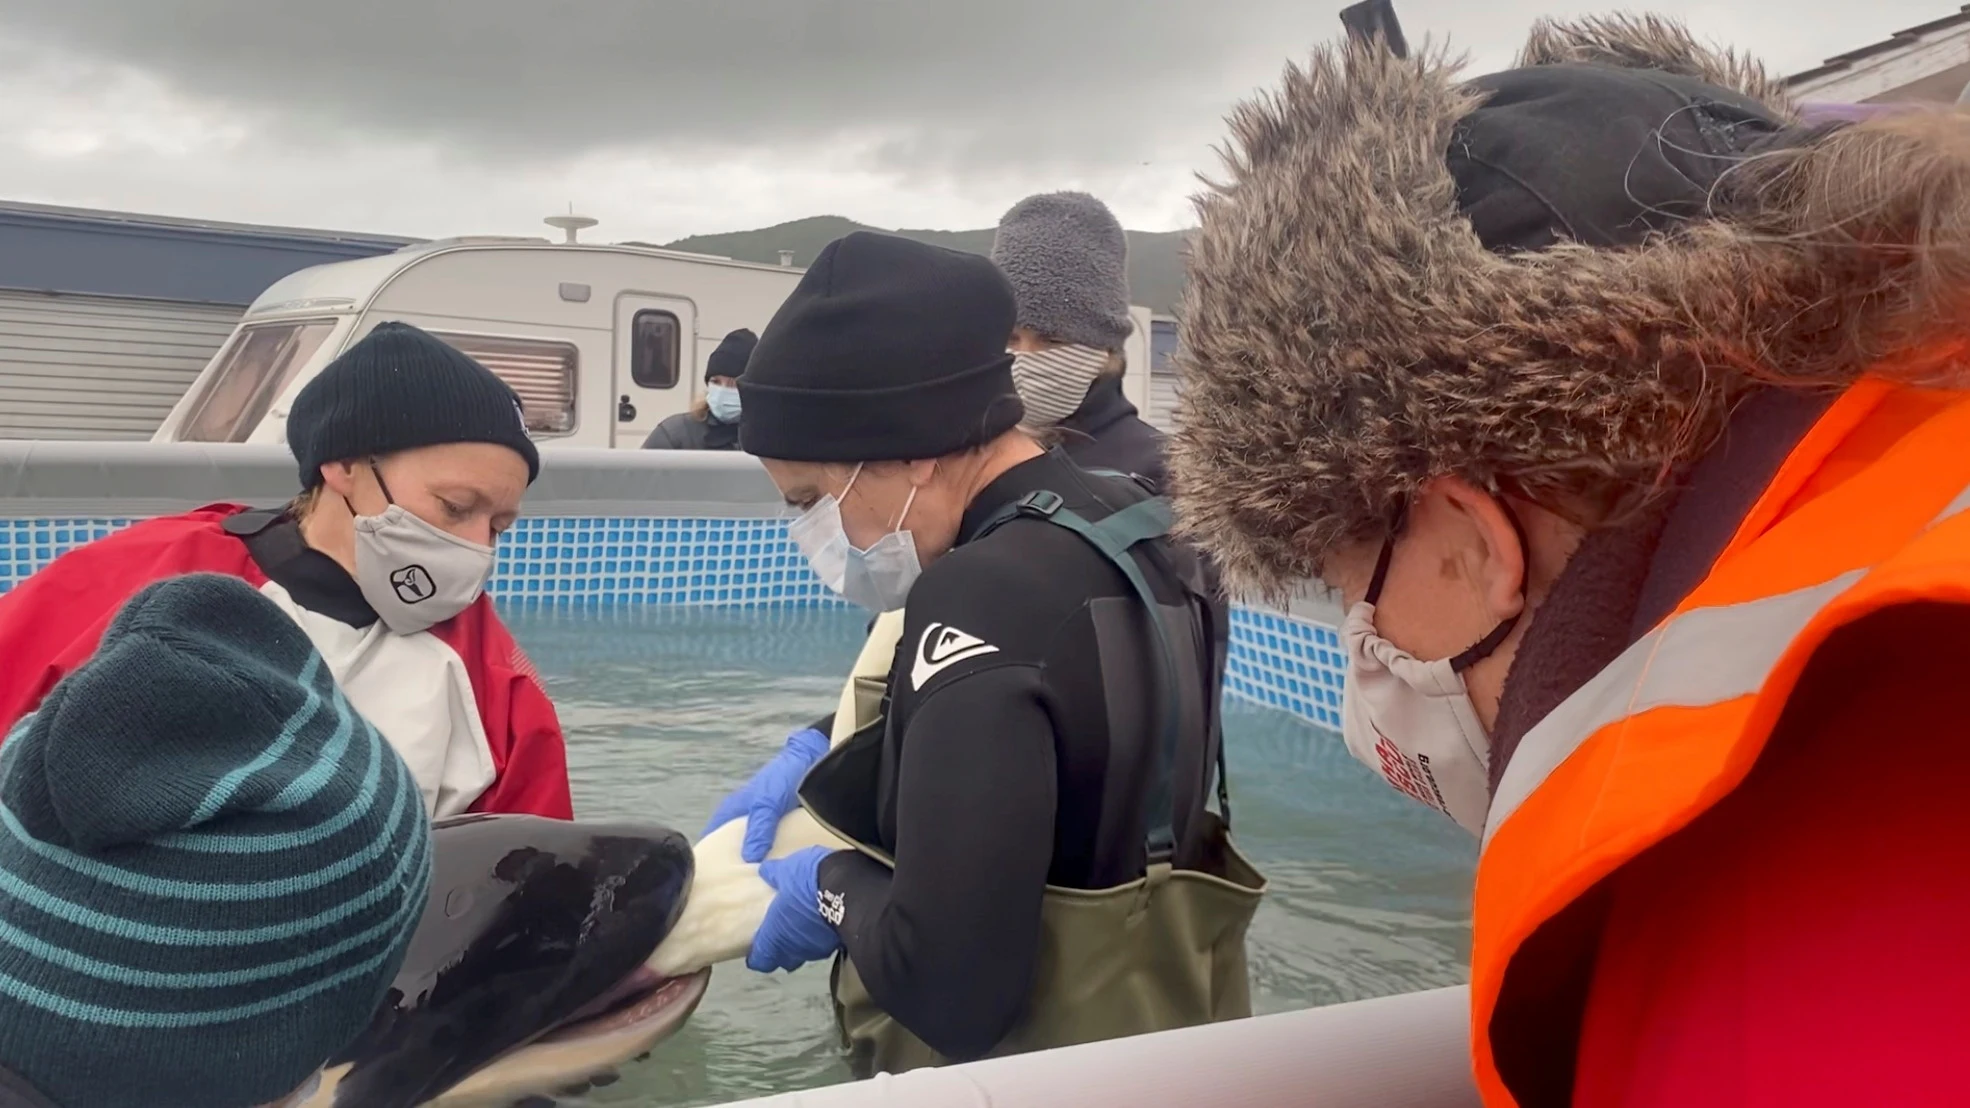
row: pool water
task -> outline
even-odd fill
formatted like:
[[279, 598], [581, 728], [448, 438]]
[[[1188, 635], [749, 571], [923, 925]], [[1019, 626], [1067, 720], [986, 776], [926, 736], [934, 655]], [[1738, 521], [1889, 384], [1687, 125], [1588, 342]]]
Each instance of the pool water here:
[[[744, 610], [652, 606], [605, 612], [513, 611], [508, 622], [546, 681], [567, 732], [576, 810], [584, 818], [632, 818], [662, 822], [696, 836], [716, 801], [777, 752], [786, 734], [830, 712], [861, 641], [866, 616], [842, 609]], [[1241, 845], [1273, 883], [1251, 931], [1250, 956], [1256, 1007], [1275, 1012], [1462, 982], [1468, 954], [1469, 897], [1476, 844], [1450, 822], [1401, 797], [1350, 758], [1338, 737], [1278, 711], [1230, 699], [1225, 713], [1234, 824]], [[716, 970], [707, 997], [689, 1025], [613, 1084], [559, 1103], [582, 1108], [652, 1108], [709, 1104], [847, 1081], [832, 1029], [825, 963], [767, 978], [734, 963]]]

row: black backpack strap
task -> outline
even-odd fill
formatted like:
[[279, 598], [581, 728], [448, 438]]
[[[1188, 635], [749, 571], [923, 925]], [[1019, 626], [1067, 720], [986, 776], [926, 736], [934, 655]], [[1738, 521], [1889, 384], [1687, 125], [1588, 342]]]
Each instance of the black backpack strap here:
[[[1221, 712], [1214, 711], [1210, 725], [1217, 733], [1217, 746], [1215, 755], [1217, 779], [1216, 794], [1220, 806], [1219, 813], [1225, 826], [1231, 826], [1231, 818], [1224, 742], [1221, 730]], [[1154, 496], [1160, 495], [1151, 482], [1141, 475], [1104, 467], [1088, 468], [1086, 472], [1100, 476], [1129, 481]], [[1222, 673], [1225, 669], [1221, 658], [1213, 661], [1212, 673]], [[1199, 598], [1209, 607], [1211, 603], [1210, 598], [1199, 592]], [[1221, 652], [1229, 646], [1227, 642], [1215, 644]], [[1213, 704], [1219, 698], [1212, 696]]]
[[[1158, 610], [1161, 606], [1129, 549], [1140, 543], [1168, 536], [1173, 521], [1168, 499], [1157, 496], [1130, 504], [1094, 522], [1065, 507], [1062, 497], [1050, 491], [1034, 491], [991, 517], [978, 533], [978, 539], [1017, 517], [1043, 519], [1074, 532], [1098, 550], [1121, 571], [1149, 613], [1163, 670], [1164, 701], [1161, 705], [1157, 762], [1150, 776], [1151, 784], [1145, 807], [1146, 844], [1151, 862], [1168, 859], [1175, 851], [1172, 779], [1176, 763], [1180, 724], [1178, 673], [1174, 653]], [[1224, 793], [1220, 742], [1220, 796]]]

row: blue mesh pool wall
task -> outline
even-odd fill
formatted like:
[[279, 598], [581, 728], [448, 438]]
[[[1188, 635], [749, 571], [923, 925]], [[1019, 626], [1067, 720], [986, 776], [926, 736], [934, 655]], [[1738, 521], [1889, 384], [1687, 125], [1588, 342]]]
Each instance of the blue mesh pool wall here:
[[[580, 450], [544, 451], [545, 468], [522, 520], [503, 538], [491, 592], [501, 605], [570, 608], [655, 604], [718, 606], [834, 606], [843, 603], [818, 582], [787, 535], [785, 518], [754, 462], [740, 457]], [[6, 591], [64, 552], [147, 517], [222, 500], [277, 504], [294, 485], [293, 463], [283, 451], [269, 455], [259, 448], [190, 448], [144, 444], [36, 444], [30, 459], [23, 443], [0, 443], [0, 592]], [[1270, 705], [1327, 728], [1339, 728], [1343, 663], [1336, 631], [1326, 623], [1260, 607], [1234, 609], [1226, 689], [1235, 696]]]

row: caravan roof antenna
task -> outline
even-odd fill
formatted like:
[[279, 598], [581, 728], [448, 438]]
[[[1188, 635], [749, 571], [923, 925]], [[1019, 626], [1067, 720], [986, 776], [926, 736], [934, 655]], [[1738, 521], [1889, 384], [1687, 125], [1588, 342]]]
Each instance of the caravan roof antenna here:
[[595, 218], [573, 214], [571, 209], [570, 214], [549, 216], [544, 221], [547, 225], [564, 231], [565, 237], [564, 244], [577, 244], [577, 235], [580, 230], [596, 226], [599, 221]]
[[1362, 0], [1340, 11], [1340, 18], [1351, 40], [1370, 45], [1379, 37], [1396, 58], [1407, 58], [1408, 52], [1406, 40], [1393, 8], [1392, 0]]

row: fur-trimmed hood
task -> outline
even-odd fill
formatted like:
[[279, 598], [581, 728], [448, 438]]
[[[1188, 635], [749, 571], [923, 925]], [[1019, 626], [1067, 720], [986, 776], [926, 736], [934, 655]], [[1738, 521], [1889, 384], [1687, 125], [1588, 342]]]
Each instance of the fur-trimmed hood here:
[[[1170, 471], [1182, 529], [1216, 557], [1239, 592], [1276, 595], [1317, 574], [1333, 550], [1381, 540], [1397, 510], [1429, 478], [1449, 473], [1595, 519], [1612, 517], [1663, 489], [1714, 441], [1735, 402], [1760, 385], [1840, 386], [1873, 369], [1925, 380], [1955, 369], [1970, 327], [1970, 115], [1924, 112], [1844, 127], [1790, 127], [1722, 174], [1701, 217], [1636, 247], [1598, 249], [1570, 242], [1516, 255], [1487, 250], [1463, 212], [1445, 154], [1460, 122], [1482, 102], [1440, 49], [1399, 60], [1375, 43], [1326, 46], [1232, 116], [1225, 177], [1199, 196], [1177, 362], [1184, 384]], [[1699, 79], [1760, 103], [1779, 124], [1796, 123], [1796, 106], [1754, 60], [1701, 46], [1679, 24], [1652, 16], [1538, 23], [1520, 65], [1581, 64], [1655, 70]]]

